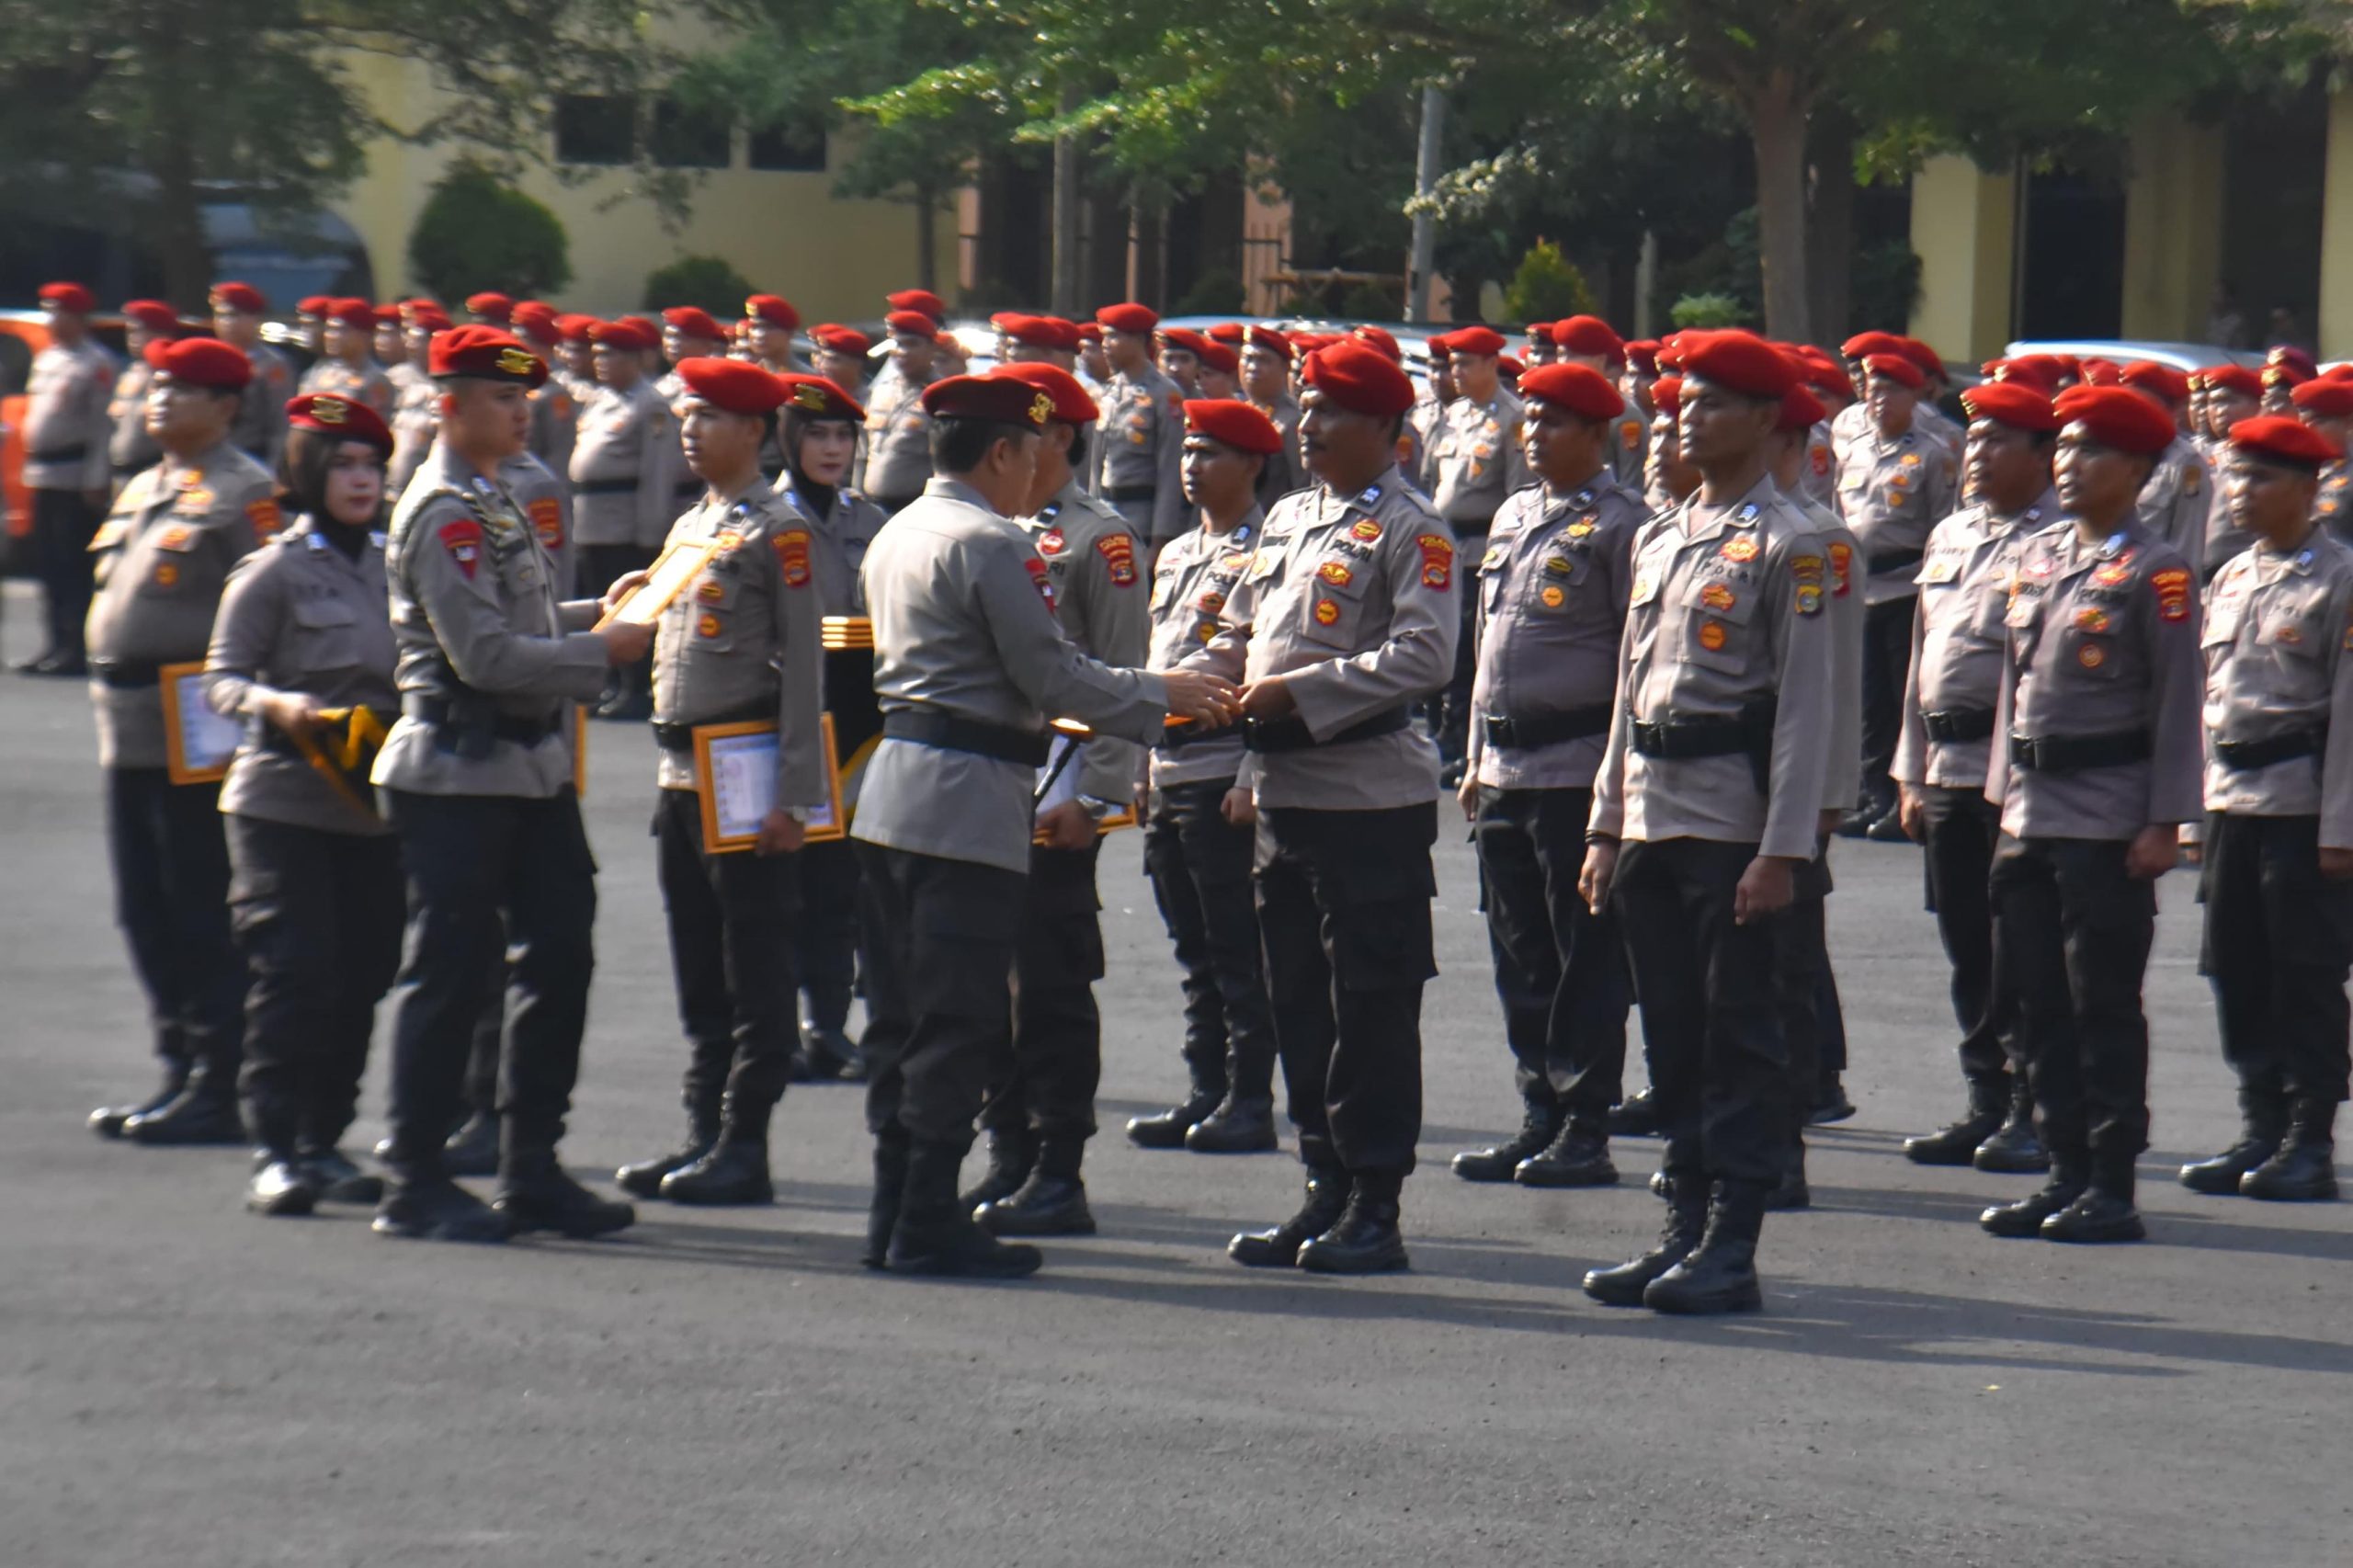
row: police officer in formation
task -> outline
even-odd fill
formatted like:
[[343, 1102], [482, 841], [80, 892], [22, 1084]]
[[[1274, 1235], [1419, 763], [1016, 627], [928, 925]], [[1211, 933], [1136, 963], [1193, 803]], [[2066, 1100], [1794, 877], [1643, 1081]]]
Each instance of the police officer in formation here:
[[1117, 511], [1154, 552], [1187, 528], [1181, 473], [1183, 432], [1182, 392], [1152, 360], [1157, 314], [1141, 303], [1124, 302], [1096, 312], [1110, 374], [1105, 389], [1095, 469], [1085, 487]]
[[132, 300], [123, 305], [127, 361], [118, 375], [108, 410], [112, 426], [108, 448], [112, 481], [118, 486], [154, 463], [161, 452], [145, 426], [146, 392], [153, 372], [143, 355], [149, 343], [167, 341], [178, 334], [178, 316], [169, 304], [151, 300]]
[[35, 358], [29, 374], [22, 431], [22, 482], [30, 495], [34, 559], [46, 609], [46, 649], [19, 668], [28, 675], [79, 677], [87, 672], [84, 623], [92, 597], [89, 546], [111, 499], [108, 403], [118, 369], [113, 357], [91, 336], [88, 318], [96, 304], [89, 290], [77, 282], [51, 282], [38, 290], [50, 342]]
[[299, 385], [301, 392], [331, 392], [363, 403], [381, 418], [389, 418], [394, 406], [394, 389], [372, 354], [377, 323], [375, 308], [365, 299], [340, 298], [330, 301], [321, 323], [321, 358], [305, 372]]
[[213, 285], [208, 296], [214, 335], [245, 355], [253, 371], [231, 435], [235, 445], [267, 467], [275, 468], [289, 424], [285, 404], [295, 393], [297, 379], [292, 364], [284, 353], [262, 340], [261, 330], [269, 306], [262, 291], [242, 281], [225, 280]]
[[[1421, 488], [1473, 561], [1483, 555], [1490, 522], [1505, 497], [1527, 483], [1528, 474], [1519, 437], [1522, 408], [1518, 396], [1501, 383], [1496, 363], [1506, 343], [1493, 329], [1473, 326], [1447, 335], [1450, 370], [1457, 395], [1439, 410], [1422, 460]], [[1448, 787], [1459, 785], [1472, 717], [1472, 642], [1467, 622], [1476, 607], [1465, 603], [1466, 625], [1456, 644], [1456, 663], [1438, 715], [1438, 740]]]
[[887, 513], [895, 513], [924, 493], [933, 470], [930, 444], [930, 417], [921, 395], [934, 379], [938, 327], [934, 319], [915, 310], [894, 310], [886, 319], [892, 346], [892, 359], [869, 390], [866, 406], [866, 445], [855, 483]]

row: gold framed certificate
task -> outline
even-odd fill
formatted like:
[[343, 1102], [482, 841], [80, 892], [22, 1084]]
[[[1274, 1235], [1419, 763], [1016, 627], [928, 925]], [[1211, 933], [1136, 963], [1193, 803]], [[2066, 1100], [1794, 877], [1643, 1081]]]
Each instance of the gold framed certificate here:
[[588, 710], [585, 704], [574, 704], [571, 709], [571, 741], [574, 753], [573, 778], [576, 797], [585, 800], [588, 779], [587, 757]]
[[203, 678], [205, 665], [199, 661], [162, 665], [158, 672], [167, 750], [167, 776], [174, 785], [218, 782], [222, 778], [246, 730], [243, 721], [216, 713], [205, 699]]
[[665, 549], [648, 570], [646, 580], [625, 595], [610, 612], [597, 621], [597, 631], [615, 622], [652, 626], [666, 608], [683, 593], [722, 546], [720, 540], [678, 542]]
[[[721, 854], [752, 850], [765, 818], [775, 806], [775, 784], [779, 744], [778, 724], [770, 721], [698, 726], [693, 732], [694, 756], [705, 853]], [[821, 715], [821, 739], [828, 785], [828, 803], [809, 812], [803, 843], [825, 842], [846, 836], [841, 782], [832, 715]]]

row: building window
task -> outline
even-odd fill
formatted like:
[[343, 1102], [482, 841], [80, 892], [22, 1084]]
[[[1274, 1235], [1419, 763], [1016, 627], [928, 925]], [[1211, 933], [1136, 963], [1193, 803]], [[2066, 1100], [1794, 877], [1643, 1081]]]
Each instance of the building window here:
[[579, 165], [619, 165], [631, 163], [634, 150], [634, 107], [629, 98], [582, 95], [563, 95], [557, 98], [554, 110], [555, 146], [558, 162]]
[[753, 130], [749, 139], [749, 165], [754, 170], [823, 173], [826, 168], [826, 139], [823, 124], [813, 120], [799, 120]]
[[733, 121], [725, 111], [663, 98], [654, 104], [649, 147], [657, 166], [678, 168], [724, 169], [732, 163]]

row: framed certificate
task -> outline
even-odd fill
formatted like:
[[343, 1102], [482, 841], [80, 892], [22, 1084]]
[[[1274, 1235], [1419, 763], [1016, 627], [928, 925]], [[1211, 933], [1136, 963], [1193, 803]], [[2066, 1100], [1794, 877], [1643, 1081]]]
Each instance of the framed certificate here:
[[571, 710], [571, 741], [574, 752], [574, 781], [576, 798], [585, 799], [588, 778], [587, 757], [588, 710], [585, 704], [574, 704]]
[[[1038, 784], [1032, 799], [1038, 815], [1077, 800], [1083, 759], [1079, 754], [1093, 732], [1074, 720], [1055, 720], [1051, 726], [1056, 733], [1051, 742], [1049, 762], [1038, 770]], [[1122, 803], [1097, 822], [1097, 835], [1137, 825], [1131, 805]], [[1043, 833], [1033, 833], [1033, 843], [1044, 844]]]
[[246, 728], [241, 720], [217, 714], [205, 700], [201, 661], [162, 665], [158, 672], [167, 749], [167, 774], [174, 785], [216, 782], [224, 777], [231, 759], [244, 737]]
[[651, 626], [675, 599], [683, 593], [722, 547], [718, 539], [677, 543], [665, 550], [648, 571], [646, 580], [626, 594], [611, 612], [598, 620], [596, 630], [616, 622]]
[[[778, 725], [772, 721], [698, 726], [693, 732], [695, 764], [705, 853], [717, 854], [752, 850], [764, 819], [775, 806], [775, 782], [779, 744]], [[821, 715], [821, 737], [828, 784], [829, 802], [809, 812], [803, 843], [825, 842], [846, 836], [845, 814], [832, 715]]]

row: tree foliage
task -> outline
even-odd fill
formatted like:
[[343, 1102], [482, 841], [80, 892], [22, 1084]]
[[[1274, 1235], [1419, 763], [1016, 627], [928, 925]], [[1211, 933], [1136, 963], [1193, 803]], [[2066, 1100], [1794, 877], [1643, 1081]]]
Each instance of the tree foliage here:
[[534, 296], [559, 291], [571, 278], [566, 233], [553, 212], [541, 202], [505, 184], [484, 165], [461, 159], [438, 180], [418, 215], [408, 244], [411, 266], [422, 284], [443, 299], [460, 300], [475, 292], [496, 289]]
[[1566, 259], [1558, 244], [1541, 240], [1526, 252], [1504, 292], [1505, 319], [1514, 323], [1551, 322], [1578, 314], [1592, 313], [1597, 306], [1583, 275]]
[[641, 304], [647, 311], [689, 306], [701, 308], [723, 322], [740, 315], [745, 301], [756, 287], [723, 257], [699, 256], [683, 257], [648, 274]]

